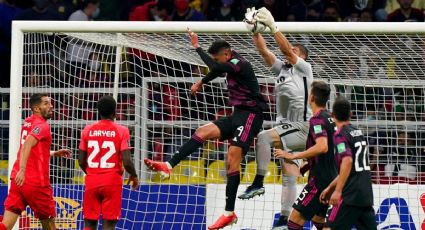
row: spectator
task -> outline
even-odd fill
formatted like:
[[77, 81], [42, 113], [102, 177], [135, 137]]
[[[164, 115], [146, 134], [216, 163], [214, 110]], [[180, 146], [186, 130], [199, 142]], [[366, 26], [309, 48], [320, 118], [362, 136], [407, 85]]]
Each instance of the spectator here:
[[215, 8], [212, 14], [211, 20], [216, 21], [239, 21], [241, 20], [241, 16], [236, 13], [239, 12], [245, 12], [241, 10], [243, 9], [237, 9], [234, 4], [234, 0], [221, 0], [221, 3], [219, 8]]
[[49, 8], [50, 4], [49, 0], [33, 0], [34, 4], [34, 6], [30, 8], [23, 10], [16, 16], [15, 20], [62, 20], [62, 17], [56, 12]]
[[172, 10], [171, 8], [172, 4], [170, 0], [156, 0], [154, 1], [150, 1], [140, 6], [135, 7], [133, 11], [130, 13], [129, 18], [130, 21], [168, 21], [171, 19], [170, 16]]
[[297, 17], [300, 9], [301, 9], [301, 13], [302, 14], [306, 12], [302, 12], [303, 11], [303, 7], [305, 8], [303, 1], [288, 1], [288, 5], [286, 8], [283, 2], [285, 1], [271, 0], [262, 0], [261, 4], [271, 12], [276, 22], [277, 21], [283, 21], [287, 15], [286, 9], [288, 9], [293, 12], [296, 17]]
[[420, 166], [419, 162], [420, 156], [422, 153], [421, 149], [416, 146], [415, 139], [411, 133], [406, 132], [398, 133], [397, 145], [389, 149], [388, 154], [389, 159], [389, 163], [385, 165], [385, 176], [389, 177], [393, 176], [404, 177], [410, 179], [415, 179]]
[[98, 53], [94, 52], [91, 52], [88, 57], [88, 61], [86, 65], [87, 66], [86, 70], [81, 72], [80, 81], [80, 87], [95, 87], [106, 88], [111, 87], [112, 83], [110, 78], [110, 74], [105, 71], [105, 69], [109, 69], [104, 64]]
[[[385, 8], [385, 10], [388, 14], [400, 8], [400, 5], [399, 0], [386, 0], [383, 8]], [[422, 11], [425, 10], [425, 1], [421, 0], [415, 0], [413, 1], [412, 2], [412, 8], [414, 8], [422, 10]]]
[[329, 22], [336, 22], [341, 21], [337, 5], [334, 3], [332, 3], [325, 7], [323, 14], [322, 21]]
[[172, 20], [175, 21], [203, 21], [205, 20], [205, 16], [201, 13], [192, 8], [189, 7], [189, 0], [174, 0], [175, 11], [174, 12], [172, 16]]
[[67, 20], [71, 14], [73, 12], [74, 12], [76, 7], [70, 1], [64, 0], [50, 0], [51, 2], [50, 6], [49, 8], [53, 11], [57, 12], [62, 18], [62, 20]]
[[[280, 18], [285, 18], [289, 21], [305, 21], [307, 17], [307, 8], [304, 2], [302, 1], [294, 1], [292, 0], [288, 2], [287, 8], [289, 9], [285, 16], [285, 12], [282, 13], [282, 12], [281, 8], [283, 7], [277, 5], [277, 2], [269, 0], [264, 0], [264, 2], [267, 8], [271, 8], [275, 11], [270, 11], [280, 19], [276, 21], [282, 20], [284, 20]], [[274, 5], [269, 5], [272, 3]]]
[[414, 21], [423, 22], [424, 20], [424, 15], [422, 11], [422, 10], [415, 8], [412, 7], [413, 0], [398, 0], [399, 5], [400, 3], [400, 8], [397, 9], [390, 14], [388, 16], [387, 21], [392, 22], [410, 22]]
[[0, 3], [0, 87], [10, 87], [10, 59], [11, 45], [10, 47], [11, 41], [11, 23], [12, 21], [20, 11], [15, 5], [13, 0], [6, 0], [2, 3]]
[[100, 6], [100, 0], [87, 0], [83, 1], [81, 9], [78, 10], [71, 14], [69, 18], [67, 19], [70, 21], [90, 21], [97, 17], [100, 13], [99, 4]]
[[360, 14], [359, 21], [362, 22], [371, 22], [373, 21], [373, 17], [371, 12], [368, 10], [363, 10]]

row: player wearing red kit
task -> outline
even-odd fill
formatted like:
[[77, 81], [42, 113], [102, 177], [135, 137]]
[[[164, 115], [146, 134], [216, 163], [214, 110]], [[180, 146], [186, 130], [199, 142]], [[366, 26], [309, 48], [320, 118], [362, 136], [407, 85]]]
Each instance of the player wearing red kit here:
[[18, 153], [17, 159], [14, 164], [10, 178], [11, 180], [9, 193], [4, 203], [5, 209], [4, 217], [0, 225], [0, 230], [12, 229], [16, 222], [19, 216], [25, 209], [28, 204], [33, 211], [36, 218], [40, 219], [41, 224], [43, 229], [56, 229], [54, 221], [55, 214], [55, 204], [49, 178], [49, 168], [50, 156], [69, 156], [71, 152], [65, 149], [57, 151], [50, 151], [52, 140], [50, 129], [47, 119], [51, 117], [53, 108], [50, 97], [46, 94], [33, 94], [30, 99], [30, 106], [32, 111], [32, 115], [26, 118], [21, 130], [20, 147]]
[[122, 190], [123, 180], [122, 176], [123, 172], [122, 165], [130, 175], [129, 181], [132, 181], [132, 188], [136, 189], [138, 185], [137, 175], [131, 157], [129, 144], [130, 136], [128, 128], [120, 125], [114, 122], [116, 111], [116, 102], [114, 98], [110, 96], [103, 96], [98, 102], [97, 107], [101, 120], [84, 128], [81, 135], [81, 139], [79, 147], [79, 163], [81, 167], [86, 174], [85, 183], [85, 188], [83, 200], [83, 208], [85, 224], [85, 230], [92, 230], [97, 229], [97, 225], [101, 213], [103, 220], [103, 229], [115, 229], [115, 225], [121, 216]]

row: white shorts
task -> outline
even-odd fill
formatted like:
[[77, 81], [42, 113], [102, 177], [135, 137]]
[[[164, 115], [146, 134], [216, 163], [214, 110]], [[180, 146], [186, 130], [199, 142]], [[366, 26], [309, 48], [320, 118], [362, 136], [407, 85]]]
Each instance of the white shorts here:
[[276, 130], [280, 137], [285, 151], [303, 151], [305, 150], [308, 133], [309, 127], [309, 122], [305, 121], [307, 122], [282, 122], [278, 125], [272, 128]]

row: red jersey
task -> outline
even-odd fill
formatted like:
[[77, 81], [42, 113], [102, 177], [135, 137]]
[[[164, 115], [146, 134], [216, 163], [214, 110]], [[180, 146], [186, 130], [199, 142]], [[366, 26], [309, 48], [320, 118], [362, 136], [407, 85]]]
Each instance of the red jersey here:
[[122, 176], [123, 172], [122, 161], [122, 152], [129, 149], [129, 143], [130, 137], [128, 129], [110, 120], [103, 120], [87, 126], [82, 131], [79, 149], [87, 153], [87, 166], [86, 171], [87, 173], [85, 181], [86, 186], [91, 188], [100, 186], [111, 185], [122, 185]]
[[14, 179], [20, 168], [20, 163], [21, 149], [28, 135], [31, 135], [38, 140], [38, 143], [32, 148], [27, 162], [25, 176], [25, 183], [34, 186], [50, 186], [49, 174], [50, 154], [50, 150], [52, 139], [49, 125], [44, 118], [38, 115], [32, 115], [25, 119], [21, 132], [20, 146], [17, 158], [14, 164], [11, 174], [11, 179]]

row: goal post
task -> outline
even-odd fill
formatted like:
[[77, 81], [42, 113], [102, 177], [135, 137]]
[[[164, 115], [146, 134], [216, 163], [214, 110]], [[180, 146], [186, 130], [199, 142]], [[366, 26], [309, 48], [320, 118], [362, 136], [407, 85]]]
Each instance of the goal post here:
[[[129, 186], [124, 186], [123, 199], [123, 216], [117, 229], [204, 229], [223, 212], [225, 199], [225, 153], [228, 146], [226, 142], [210, 141], [174, 170], [171, 180], [159, 181], [157, 175], [148, 171], [143, 164], [143, 157], [166, 160], [190, 137], [196, 127], [232, 112], [226, 101], [227, 95], [224, 79], [217, 79], [209, 84], [195, 98], [189, 94], [190, 86], [207, 72], [207, 68], [191, 47], [185, 31], [188, 27], [198, 34], [201, 46], [206, 49], [211, 41], [219, 38], [227, 40], [235, 50], [253, 64], [263, 94], [270, 104], [263, 127], [268, 129], [274, 125], [274, 77], [256, 50], [250, 35], [242, 22], [134, 22], [14, 21], [12, 25], [12, 37], [9, 140], [19, 140], [22, 119], [28, 114], [27, 98], [30, 93], [45, 92], [51, 94], [55, 105], [55, 117], [50, 121], [54, 146], [71, 148], [76, 156], [80, 132], [84, 125], [96, 120], [95, 103], [101, 94], [111, 94], [118, 102], [117, 122], [130, 127], [134, 152], [133, 156], [142, 186], [136, 191], [130, 191]], [[425, 215], [423, 193], [425, 189], [425, 156], [421, 155], [425, 138], [425, 25], [421, 23], [373, 23], [351, 22], [325, 23], [298, 22], [278, 23], [278, 27], [292, 43], [304, 43], [308, 48], [315, 78], [328, 82], [332, 89], [331, 104], [337, 94], [346, 96], [353, 105], [353, 121], [368, 137], [370, 144], [370, 162], [376, 165], [374, 173], [374, 194], [376, 217], [379, 228], [396, 227], [403, 229], [420, 229]], [[53, 162], [51, 170], [55, 198], [58, 208], [57, 224], [62, 228], [82, 228], [82, 208], [83, 174], [76, 164], [75, 156], [70, 160]], [[280, 209], [281, 169], [278, 160], [270, 164], [266, 196], [247, 201], [236, 200], [236, 208], [240, 221], [231, 229], [270, 229]], [[255, 153], [252, 146], [241, 167], [242, 178], [238, 193], [244, 190], [253, 178]], [[407, 151], [413, 149], [419, 154], [414, 158], [417, 167], [410, 167], [413, 161], [398, 156], [384, 158], [403, 148]], [[11, 141], [9, 145], [9, 174], [16, 159], [19, 141]], [[264, 34], [270, 50], [282, 59], [282, 54], [270, 34]], [[37, 226], [30, 211], [24, 218], [21, 228]], [[297, 190], [302, 188], [302, 180], [298, 181]]]

